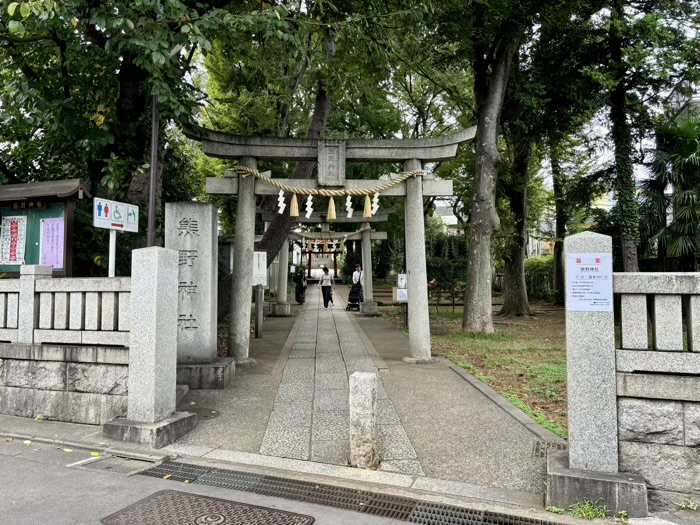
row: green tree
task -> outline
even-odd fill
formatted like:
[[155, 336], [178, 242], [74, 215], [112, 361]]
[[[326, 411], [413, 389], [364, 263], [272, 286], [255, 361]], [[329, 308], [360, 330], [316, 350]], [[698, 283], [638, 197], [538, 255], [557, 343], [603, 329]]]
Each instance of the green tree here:
[[680, 258], [684, 271], [695, 271], [698, 248], [700, 241], [700, 119], [696, 113], [678, 122], [675, 122], [657, 129], [657, 151], [653, 166], [653, 177], [644, 183], [642, 197], [643, 236], [649, 246], [658, 245], [659, 256], [665, 264], [666, 256]]
[[635, 131], [640, 139], [652, 126], [653, 107], [658, 106], [663, 93], [698, 67], [697, 38], [699, 3], [692, 0], [613, 0], [608, 3], [608, 9], [600, 14], [600, 26], [603, 37], [601, 44], [601, 64], [589, 71], [607, 91], [614, 155], [614, 188], [617, 202], [614, 211], [614, 223], [619, 225], [622, 245], [622, 260], [624, 271], [638, 271], [639, 209], [634, 171], [635, 157]]

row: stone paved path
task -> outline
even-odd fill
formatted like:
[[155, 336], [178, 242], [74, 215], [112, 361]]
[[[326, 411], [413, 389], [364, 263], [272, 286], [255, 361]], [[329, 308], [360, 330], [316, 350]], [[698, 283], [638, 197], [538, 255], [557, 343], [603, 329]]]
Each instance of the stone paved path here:
[[[380, 373], [344, 309], [344, 302], [336, 294], [334, 307], [324, 310], [318, 288], [310, 288], [307, 303], [297, 320], [298, 328], [282, 378], [261, 447], [260, 454], [342, 465], [348, 464], [349, 446], [349, 376], [357, 371]], [[387, 396], [380, 378], [378, 397], [378, 446], [383, 470], [422, 475], [423, 471], [413, 447], [391, 401]]]

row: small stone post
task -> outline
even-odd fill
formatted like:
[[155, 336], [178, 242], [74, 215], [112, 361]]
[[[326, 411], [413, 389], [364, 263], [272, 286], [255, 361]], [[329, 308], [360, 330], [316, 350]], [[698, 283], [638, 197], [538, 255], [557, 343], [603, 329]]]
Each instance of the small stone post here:
[[255, 288], [255, 326], [254, 324], [255, 339], [262, 338], [263, 334], [264, 306], [264, 285], [256, 285]]
[[30, 265], [23, 265], [20, 269], [20, 275], [18, 323], [17, 343], [33, 344], [34, 340], [34, 329], [39, 327], [38, 320], [39, 307], [38, 309], [39, 298], [35, 293], [35, 281], [39, 279], [48, 279], [52, 278], [52, 266]]
[[[245, 366], [256, 362], [249, 358], [250, 320], [252, 302], [252, 292], [254, 249], [255, 221], [255, 177], [239, 177], [238, 192], [238, 200], [236, 216], [236, 227], [234, 243], [234, 259], [232, 281], [232, 299], [231, 303], [229, 345], [228, 355], [235, 358], [237, 366]], [[257, 169], [257, 160], [252, 157], [244, 157], [239, 160], [241, 166]]]
[[178, 292], [178, 255], [177, 251], [156, 247], [151, 247], [132, 251], [131, 314], [128, 391], [128, 419], [139, 422], [152, 423], [172, 416], [176, 407], [176, 379], [178, 315], [176, 307]]
[[155, 448], [160, 448], [173, 442], [196, 426], [196, 414], [185, 412], [176, 412], [176, 383], [178, 314], [176, 308], [178, 292], [178, 251], [156, 247], [132, 250], [131, 307], [127, 418], [118, 418], [105, 424], [103, 428], [103, 436], [108, 438], [149, 444]]
[[285, 240], [279, 252], [279, 258], [277, 288], [277, 302], [274, 308], [274, 314], [277, 316], [289, 316], [291, 312], [287, 296], [289, 265], [289, 241]]
[[377, 468], [379, 464], [376, 429], [377, 399], [377, 377], [375, 373], [361, 372], [355, 372], [349, 378], [349, 402], [350, 410], [349, 414], [350, 426], [350, 465], [360, 468]]
[[[364, 301], [360, 305], [360, 312], [367, 314], [378, 314], [378, 307], [377, 303], [373, 301], [373, 280], [371, 230], [367, 229], [361, 233], [362, 241], [362, 260], [363, 282], [363, 289]], [[370, 228], [370, 223], [362, 223], [362, 229]]]
[[[423, 204], [422, 176], [408, 178], [406, 182], [405, 223], [405, 242], [407, 271], [408, 303], [408, 314], [410, 357], [405, 357], [404, 361], [414, 363], [427, 363], [432, 362], [429, 318], [429, 308], [427, 286], [427, 277]], [[422, 169], [422, 164], [418, 159], [404, 161], [404, 171], [408, 172]]]
[[[570, 468], [612, 473], [618, 472], [618, 440], [616, 384], [616, 361], [614, 331], [614, 314], [611, 306], [610, 311], [572, 311], [573, 297], [572, 276], [566, 275], [566, 336], [568, 383], [569, 451]], [[612, 239], [608, 236], [587, 232], [565, 238], [564, 245], [567, 273], [572, 260], [578, 254], [612, 254]]]
[[178, 202], [165, 204], [165, 247], [178, 251], [178, 364], [213, 363], [217, 357], [218, 222], [216, 209], [212, 204], [191, 202]]

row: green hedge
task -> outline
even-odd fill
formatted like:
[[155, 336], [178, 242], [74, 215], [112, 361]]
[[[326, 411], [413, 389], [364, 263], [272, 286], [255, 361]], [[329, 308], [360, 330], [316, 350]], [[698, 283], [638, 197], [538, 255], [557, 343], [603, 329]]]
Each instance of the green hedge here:
[[553, 279], [554, 265], [554, 259], [551, 255], [546, 257], [532, 257], [525, 260], [525, 277], [529, 300], [535, 300], [550, 301], [554, 299]]

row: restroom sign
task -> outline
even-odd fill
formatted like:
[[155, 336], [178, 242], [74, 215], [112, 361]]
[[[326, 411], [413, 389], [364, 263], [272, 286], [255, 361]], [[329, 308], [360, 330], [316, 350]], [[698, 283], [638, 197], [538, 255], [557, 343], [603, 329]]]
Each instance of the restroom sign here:
[[138, 232], [138, 221], [139, 211], [138, 206], [104, 199], [95, 198], [93, 206], [93, 225], [96, 227], [119, 231]]

